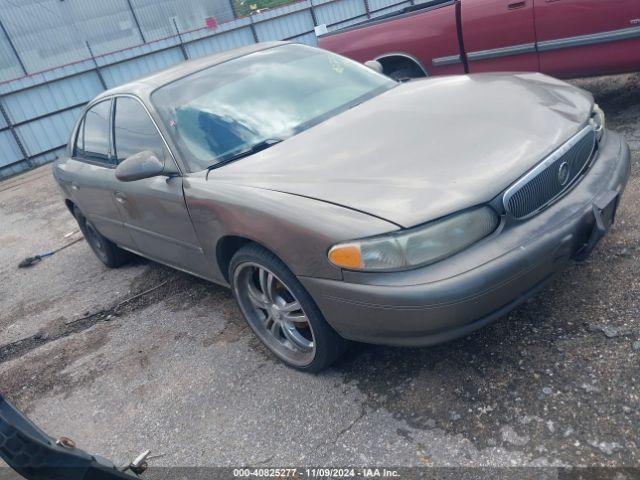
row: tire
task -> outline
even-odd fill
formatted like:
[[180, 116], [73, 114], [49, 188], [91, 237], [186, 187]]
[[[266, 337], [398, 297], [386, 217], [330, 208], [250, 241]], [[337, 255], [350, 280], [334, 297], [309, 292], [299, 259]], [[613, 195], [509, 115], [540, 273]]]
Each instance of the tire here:
[[256, 335], [268, 349], [288, 366], [304, 372], [319, 372], [334, 363], [346, 350], [348, 342], [337, 334], [326, 321], [313, 299], [296, 277], [279, 258], [264, 248], [256, 244], [248, 244], [237, 251], [231, 260], [229, 268], [229, 278], [235, 298], [245, 319]]
[[117, 268], [129, 261], [131, 257], [130, 253], [120, 248], [115, 244], [100, 234], [92, 224], [82, 213], [77, 207], [74, 207], [74, 215], [87, 242], [99, 260], [109, 268]]
[[424, 75], [415, 68], [406, 67], [402, 68], [390, 72], [388, 76], [397, 81], [402, 82], [408, 81], [412, 79], [417, 78], [424, 77]]

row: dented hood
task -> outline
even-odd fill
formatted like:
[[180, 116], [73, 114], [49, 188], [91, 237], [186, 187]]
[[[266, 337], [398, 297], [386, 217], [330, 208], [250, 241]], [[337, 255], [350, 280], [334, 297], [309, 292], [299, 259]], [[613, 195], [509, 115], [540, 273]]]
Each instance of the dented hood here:
[[479, 74], [475, 75], [431, 78], [402, 84], [384, 93], [266, 150], [211, 172], [209, 181], [229, 182], [309, 197], [365, 212], [404, 227], [410, 227], [477, 204], [489, 201], [573, 135], [587, 122], [593, 105], [593, 98], [589, 93], [558, 80], [539, 74]]

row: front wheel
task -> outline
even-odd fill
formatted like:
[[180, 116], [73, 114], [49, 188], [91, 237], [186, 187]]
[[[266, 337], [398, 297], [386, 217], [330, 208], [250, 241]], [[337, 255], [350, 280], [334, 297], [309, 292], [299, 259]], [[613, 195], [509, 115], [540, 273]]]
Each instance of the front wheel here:
[[274, 255], [258, 245], [250, 244], [240, 249], [231, 260], [229, 273], [235, 298], [247, 322], [259, 339], [279, 358], [289, 366], [303, 371], [316, 372], [323, 370], [335, 361], [346, 349], [347, 341], [338, 335], [328, 324], [312, 298], [292, 272]]

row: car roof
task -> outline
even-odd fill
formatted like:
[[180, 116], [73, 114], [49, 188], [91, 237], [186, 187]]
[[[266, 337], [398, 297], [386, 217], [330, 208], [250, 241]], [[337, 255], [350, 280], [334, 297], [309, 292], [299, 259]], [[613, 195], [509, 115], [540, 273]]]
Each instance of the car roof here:
[[212, 66], [259, 51], [290, 43], [283, 41], [275, 41], [273, 42], [263, 42], [249, 45], [234, 49], [216, 53], [192, 60], [185, 61], [142, 78], [118, 86], [105, 91], [96, 97], [95, 100], [116, 94], [132, 94], [145, 99], [157, 88], [194, 73]]

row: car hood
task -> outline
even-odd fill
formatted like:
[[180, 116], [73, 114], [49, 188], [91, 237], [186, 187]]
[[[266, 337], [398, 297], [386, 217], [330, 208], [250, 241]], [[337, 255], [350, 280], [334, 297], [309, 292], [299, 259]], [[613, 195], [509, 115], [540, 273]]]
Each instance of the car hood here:
[[226, 181], [308, 197], [337, 204], [382, 218], [403, 227], [410, 227], [492, 199], [580, 129], [588, 121], [594, 98], [588, 93], [561, 81], [539, 74], [478, 74], [427, 79], [402, 84], [264, 151], [213, 171], [208, 180]]

